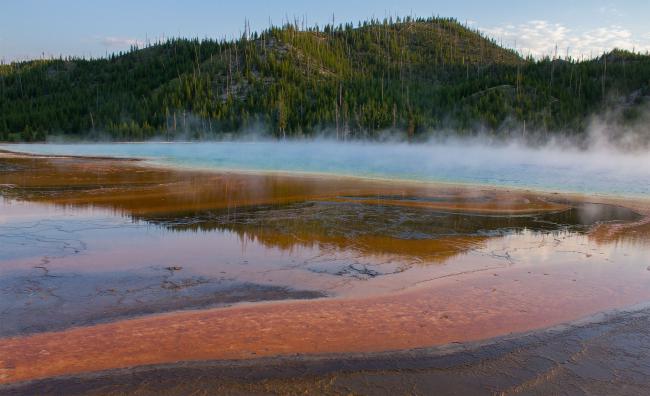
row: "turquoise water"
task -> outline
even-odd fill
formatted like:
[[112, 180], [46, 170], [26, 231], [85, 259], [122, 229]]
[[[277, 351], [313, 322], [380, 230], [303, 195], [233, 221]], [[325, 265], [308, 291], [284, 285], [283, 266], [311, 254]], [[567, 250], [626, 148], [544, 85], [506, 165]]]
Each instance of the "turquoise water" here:
[[370, 177], [479, 184], [559, 191], [650, 197], [650, 152], [628, 154], [606, 149], [595, 149], [590, 151], [564, 150], [557, 148], [531, 149], [515, 145], [495, 146], [464, 142], [447, 144], [360, 143], [310, 142], [211, 142], [207, 143], [140, 143], [118, 144], [12, 144], [0, 145], [1, 149], [40, 154], [134, 157], [144, 158], [155, 163], [173, 166], [247, 170], [311, 172]]

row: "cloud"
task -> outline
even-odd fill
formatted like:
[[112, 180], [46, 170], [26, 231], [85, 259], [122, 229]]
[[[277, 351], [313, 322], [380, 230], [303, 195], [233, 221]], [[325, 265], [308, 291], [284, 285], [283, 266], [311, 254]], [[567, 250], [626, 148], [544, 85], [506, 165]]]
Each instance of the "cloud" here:
[[567, 54], [574, 58], [597, 56], [614, 48], [642, 51], [650, 50], [650, 37], [637, 40], [629, 30], [617, 25], [611, 25], [588, 30], [576, 30], [568, 28], [562, 24], [541, 20], [534, 20], [522, 24], [501, 26], [481, 29], [486, 34], [506, 46], [514, 48], [524, 55], [530, 55], [539, 58], [547, 55], [553, 57], [557, 51], [558, 57], [563, 57]]
[[605, 6], [601, 6], [598, 10], [600, 14], [612, 16], [621, 17], [625, 15], [619, 10], [619, 9], [612, 5], [609, 5]]
[[110, 48], [127, 47], [136, 46], [140, 47], [144, 46], [144, 41], [133, 38], [129, 38], [108, 36], [109, 37], [103, 37], [99, 39], [100, 43], [105, 46]]

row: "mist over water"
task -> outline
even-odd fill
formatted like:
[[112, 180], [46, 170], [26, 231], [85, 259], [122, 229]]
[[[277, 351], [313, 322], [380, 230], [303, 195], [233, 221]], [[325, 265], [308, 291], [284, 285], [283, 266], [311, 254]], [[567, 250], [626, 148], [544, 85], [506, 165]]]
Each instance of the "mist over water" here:
[[40, 154], [130, 157], [144, 158], [153, 163], [174, 166], [231, 170], [309, 172], [394, 179], [482, 184], [535, 189], [650, 197], [650, 151], [625, 152], [602, 145], [583, 150], [552, 145], [541, 148], [532, 148], [515, 143], [496, 145], [478, 141], [457, 141], [421, 144], [391, 143], [334, 142], [322, 141], [159, 143], [83, 144], [9, 144], [0, 146], [1, 149]]

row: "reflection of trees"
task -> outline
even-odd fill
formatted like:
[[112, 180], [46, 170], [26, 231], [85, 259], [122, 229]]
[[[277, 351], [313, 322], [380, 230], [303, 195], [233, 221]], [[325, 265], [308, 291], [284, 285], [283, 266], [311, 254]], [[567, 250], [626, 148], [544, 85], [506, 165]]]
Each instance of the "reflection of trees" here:
[[[463, 190], [442, 192], [422, 187], [383, 184], [348, 178], [330, 179], [263, 174], [214, 173], [181, 171], [133, 166], [117, 161], [65, 158], [50, 159], [34, 158], [5, 158], [0, 161], [0, 187], [3, 196], [68, 206], [104, 208], [178, 232], [228, 231], [237, 233], [241, 238], [288, 251], [298, 246], [346, 250], [352, 249], [367, 254], [396, 254], [414, 257], [443, 258], [466, 251], [483, 243], [489, 238], [530, 230], [538, 232], [587, 232], [596, 224], [620, 220], [638, 221], [641, 216], [628, 209], [612, 205], [592, 204], [569, 204], [570, 210], [547, 211], [554, 206], [544, 201], [526, 200], [525, 209], [540, 209], [539, 213], [511, 215], [481, 214], [469, 212], [474, 208], [496, 208], [503, 211], [522, 204], [515, 193], [507, 200], [493, 194], [474, 194]], [[647, 239], [650, 232], [648, 224], [628, 229], [616, 226], [597, 227], [606, 231], [591, 233], [598, 240], [631, 238], [637, 240]], [[464, 205], [453, 212], [434, 209], [437, 205]]]
[[483, 245], [488, 238], [518, 233], [527, 230], [546, 233], [585, 232], [598, 222], [636, 216], [633, 212], [621, 208], [602, 205], [579, 205], [568, 210], [536, 214], [512, 216], [446, 212], [412, 207], [384, 206], [359, 203], [318, 201], [294, 204], [241, 208], [236, 212], [222, 210], [174, 213], [156, 217], [146, 216], [137, 218], [180, 232], [199, 232], [222, 231], [235, 232], [243, 239], [260, 243], [266, 246], [290, 251], [297, 246], [327, 249], [352, 249], [364, 254], [394, 254], [402, 256], [419, 257], [429, 261], [441, 261], [455, 255]]
[[646, 217], [636, 222], [630, 223], [626, 223], [604, 224], [598, 227], [589, 235], [590, 239], [600, 244], [615, 243], [624, 243], [642, 245], [650, 244], [650, 218]]

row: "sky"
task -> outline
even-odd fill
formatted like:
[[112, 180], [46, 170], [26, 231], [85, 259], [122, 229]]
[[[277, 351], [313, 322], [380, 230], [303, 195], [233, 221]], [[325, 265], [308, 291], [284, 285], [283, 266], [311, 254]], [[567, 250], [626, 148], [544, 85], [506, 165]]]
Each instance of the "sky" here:
[[271, 1], [253, 0], [241, 1], [193, 0], [3, 0], [0, 9], [0, 61], [7, 62], [45, 57], [72, 56], [98, 57], [168, 37], [231, 38], [240, 36], [247, 20], [252, 30], [261, 30], [273, 24], [297, 20], [322, 26], [333, 19], [337, 23], [392, 16], [437, 16], [452, 17], [482, 31], [504, 45], [518, 50], [524, 55], [543, 56], [556, 54], [564, 58], [567, 53], [575, 58], [595, 56], [616, 47], [644, 52], [650, 50], [650, 25], [646, 22], [650, 11], [650, 1], [646, 0], [550, 0], [530, 2], [519, 0], [466, 0], [444, 1], [431, 0], [369, 1], [330, 0], [326, 1]]

